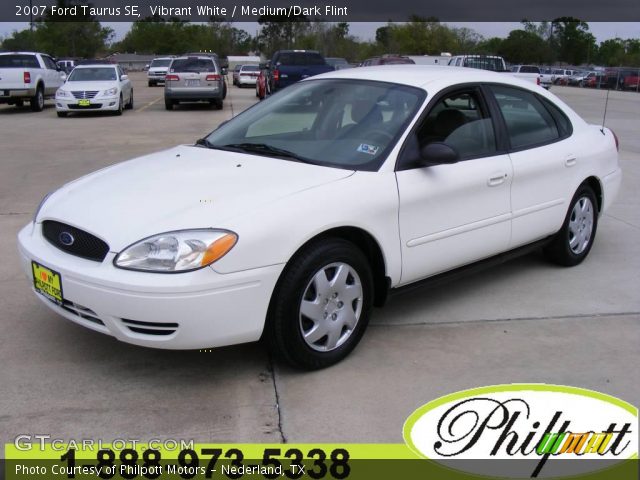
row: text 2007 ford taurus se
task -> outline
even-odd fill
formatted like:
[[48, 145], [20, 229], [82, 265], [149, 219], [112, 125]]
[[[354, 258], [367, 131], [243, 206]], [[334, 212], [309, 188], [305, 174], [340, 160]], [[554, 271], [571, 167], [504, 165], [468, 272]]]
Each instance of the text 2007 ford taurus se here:
[[319, 368], [338, 362], [356, 346], [367, 326], [373, 305], [381, 304], [389, 290], [528, 245], [542, 245], [549, 258], [567, 267], [582, 262], [592, 247], [600, 214], [613, 202], [621, 181], [616, 138], [609, 129], [587, 124], [563, 102], [541, 88], [504, 75], [470, 69], [460, 81], [459, 70], [442, 67], [397, 66], [342, 70], [303, 81], [251, 108], [197, 142], [115, 165], [71, 182], [44, 199], [30, 224], [18, 234], [22, 261], [40, 299], [57, 313], [79, 324], [129, 343], [159, 348], [192, 349], [255, 341], [264, 335], [280, 357], [301, 368]]

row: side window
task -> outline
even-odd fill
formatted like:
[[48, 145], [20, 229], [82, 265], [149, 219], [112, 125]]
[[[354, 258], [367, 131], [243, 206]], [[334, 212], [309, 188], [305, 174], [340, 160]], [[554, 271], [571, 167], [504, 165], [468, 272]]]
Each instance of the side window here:
[[43, 55], [42, 58], [45, 64], [45, 67], [48, 69], [57, 70], [57, 67], [55, 63], [50, 57]]
[[491, 86], [490, 88], [493, 93], [504, 118], [512, 149], [519, 149], [554, 142], [560, 138], [559, 130], [553, 117], [534, 93], [514, 88], [501, 86]]
[[553, 117], [559, 130], [560, 136], [565, 138], [571, 135], [573, 131], [572, 125], [569, 119], [563, 111], [557, 106], [550, 101], [544, 98], [540, 98], [542, 102], [549, 111]]
[[475, 90], [465, 90], [449, 94], [437, 102], [422, 121], [416, 132], [419, 149], [433, 142], [443, 142], [456, 150], [462, 159], [493, 155], [496, 151], [496, 143], [492, 120], [478, 94]]
[[459, 58], [456, 60], [456, 64], [454, 65], [459, 66], [461, 65], [461, 60], [463, 59]]

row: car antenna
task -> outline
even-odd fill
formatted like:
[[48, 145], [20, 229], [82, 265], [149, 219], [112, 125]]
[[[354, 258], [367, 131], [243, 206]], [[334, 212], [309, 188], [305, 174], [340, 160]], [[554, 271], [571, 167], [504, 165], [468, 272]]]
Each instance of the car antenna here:
[[610, 90], [608, 89], [607, 89], [605, 105], [603, 116], [603, 120], [601, 130], [601, 132], [604, 136], [605, 134], [604, 130], [606, 115], [608, 103], [609, 94]]

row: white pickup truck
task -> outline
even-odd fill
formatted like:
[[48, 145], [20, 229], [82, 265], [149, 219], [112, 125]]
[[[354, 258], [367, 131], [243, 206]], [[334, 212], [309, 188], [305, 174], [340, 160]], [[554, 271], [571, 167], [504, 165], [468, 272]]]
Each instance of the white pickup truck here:
[[57, 90], [64, 82], [65, 75], [51, 56], [45, 54], [32, 52], [6, 52], [0, 54], [0, 104], [14, 105], [21, 107], [26, 100], [30, 103], [31, 111], [43, 111], [45, 98], [54, 98]]
[[448, 66], [454, 66], [476, 68], [500, 72], [506, 72], [518, 78], [529, 81], [535, 84], [548, 88], [548, 86], [542, 85], [540, 71], [538, 67], [528, 66], [517, 66], [515, 70], [508, 70], [504, 58], [500, 56], [490, 55], [460, 55], [451, 57]]

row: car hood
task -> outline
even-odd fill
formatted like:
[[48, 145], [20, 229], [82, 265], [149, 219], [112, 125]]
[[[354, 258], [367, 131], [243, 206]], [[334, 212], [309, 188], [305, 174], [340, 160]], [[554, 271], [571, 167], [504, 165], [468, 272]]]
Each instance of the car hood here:
[[180, 146], [175, 148], [114, 165], [83, 177], [64, 186], [49, 197], [38, 214], [37, 222], [49, 219], [69, 224], [87, 231], [105, 240], [113, 251], [120, 251], [130, 244], [148, 236], [174, 230], [200, 228], [232, 228], [231, 219], [246, 214], [271, 202], [307, 189], [348, 177], [353, 171], [306, 164], [274, 158], [188, 146]]
[[99, 91], [101, 92], [118, 86], [118, 81], [74, 81], [64, 83], [61, 88], [67, 91]]

